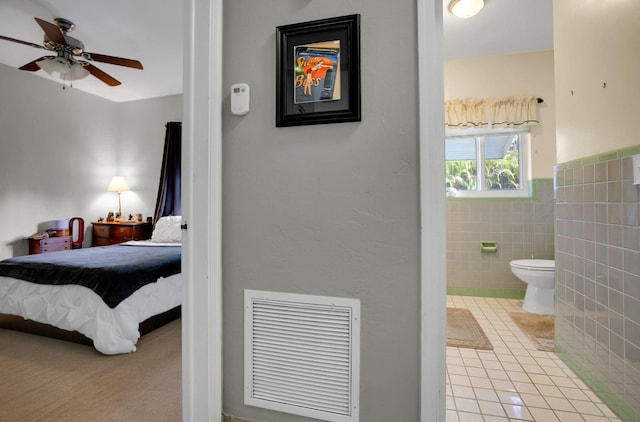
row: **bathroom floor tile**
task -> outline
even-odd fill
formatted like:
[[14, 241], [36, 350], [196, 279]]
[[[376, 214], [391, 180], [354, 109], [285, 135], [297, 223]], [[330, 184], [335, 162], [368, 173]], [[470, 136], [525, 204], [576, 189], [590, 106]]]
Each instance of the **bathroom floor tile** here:
[[522, 393], [539, 394], [539, 390], [535, 385], [530, 382], [514, 382], [514, 386], [516, 387], [516, 391]]
[[[477, 367], [466, 367], [469, 376], [472, 377], [484, 377], [486, 378], [488, 376], [487, 371], [486, 372], [483, 368]], [[489, 376], [489, 378], [495, 378], [497, 377]]]
[[488, 401], [478, 401], [481, 412], [484, 415], [497, 416], [501, 416], [505, 418], [506, 414], [501, 404], [499, 403]]
[[555, 413], [559, 419], [563, 422], [584, 422], [585, 420], [580, 414], [571, 412], [560, 411], [556, 411]]
[[550, 397], [546, 399], [549, 404], [550, 407], [555, 410], [568, 411], [575, 411], [574, 407], [571, 404], [568, 400], [564, 398], [554, 397]]
[[[510, 376], [514, 374], [519, 374], [517, 373], [507, 374], [507, 372], [502, 370], [498, 370], [488, 369], [486, 372], [487, 376], [492, 379], [503, 380], [509, 380], [509, 379], [513, 380], [514, 379]], [[524, 373], [519, 373], [522, 374]]]
[[558, 387], [546, 385], [541, 385], [537, 387], [540, 392], [541, 393], [545, 396], [552, 397], [564, 397], [564, 396]]
[[505, 417], [500, 417], [488, 415], [483, 415], [484, 417], [484, 422], [509, 422], [509, 419]]
[[590, 415], [603, 416], [602, 412], [598, 408], [594, 403], [588, 401], [574, 400], [570, 400], [571, 403], [578, 412], [585, 415]]
[[516, 390], [514, 385], [511, 381], [507, 380], [491, 380], [495, 390], [504, 391], [515, 392]]
[[458, 296], [447, 296], [447, 306], [466, 308], [471, 310], [494, 346], [492, 351], [447, 347], [447, 357], [446, 422], [508, 422], [512, 421], [569, 422], [620, 422], [613, 412], [553, 353], [538, 350], [529, 339], [523, 338], [520, 330], [510, 318], [507, 312], [521, 312], [522, 300]]
[[540, 366], [536, 364], [522, 364], [521, 366], [523, 370], [530, 374], [546, 374], [545, 370]]
[[475, 399], [476, 397], [475, 393], [473, 389], [474, 388], [463, 386], [454, 386], [456, 385], [452, 386], [452, 394], [454, 397], [467, 398]]
[[488, 378], [474, 377], [470, 379], [471, 385], [475, 388], [489, 388], [493, 389], [492, 383], [491, 382]]
[[464, 385], [468, 386], [472, 384], [468, 376], [464, 375], [451, 374], [449, 375], [450, 383], [453, 385]]
[[504, 407], [508, 417], [519, 421], [532, 421], [534, 420], [526, 406], [514, 405], [509, 405], [505, 404]]
[[536, 373], [534, 373], [529, 375], [530, 378], [533, 383], [537, 385], [539, 384], [546, 385], [554, 385], [554, 383], [549, 376]]
[[462, 365], [454, 365], [448, 364], [447, 367], [449, 374], [462, 375], [468, 375], [467, 372], [466, 368]]
[[479, 405], [477, 400], [471, 399], [462, 398], [454, 397], [456, 409], [462, 412], [480, 413]]
[[495, 390], [491, 389], [479, 388], [475, 388], [474, 391], [475, 395], [478, 400], [489, 401], [499, 402], [499, 400], [498, 395], [497, 395]]
[[531, 382], [531, 380], [528, 374], [524, 372], [518, 372], [514, 371], [508, 373], [509, 379], [513, 382]]
[[[529, 407], [530, 412], [535, 421], [554, 422], [561, 422], [552, 410], [543, 408]], [[447, 421], [448, 422], [448, 418]]]
[[519, 394], [515, 392], [501, 391], [497, 391], [497, 393], [501, 403], [503, 403], [513, 405], [523, 405], [523, 401]]
[[565, 388], [567, 389], [562, 389], [562, 391], [565, 397], [571, 400], [577, 400], [588, 401], [592, 400], [581, 390], [579, 389], [569, 388]]
[[[484, 422], [484, 419], [482, 415], [478, 413], [458, 412], [457, 411], [458, 421], [461, 422]], [[448, 419], [447, 422], [449, 422]]]

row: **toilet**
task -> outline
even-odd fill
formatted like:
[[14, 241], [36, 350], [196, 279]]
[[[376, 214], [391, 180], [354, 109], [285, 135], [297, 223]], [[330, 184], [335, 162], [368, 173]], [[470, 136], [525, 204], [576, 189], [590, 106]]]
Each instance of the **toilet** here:
[[546, 314], [553, 315], [555, 312], [554, 297], [555, 291], [555, 260], [533, 259], [524, 259], [510, 261], [511, 272], [519, 279], [527, 284], [523, 307], [525, 311], [538, 314]]

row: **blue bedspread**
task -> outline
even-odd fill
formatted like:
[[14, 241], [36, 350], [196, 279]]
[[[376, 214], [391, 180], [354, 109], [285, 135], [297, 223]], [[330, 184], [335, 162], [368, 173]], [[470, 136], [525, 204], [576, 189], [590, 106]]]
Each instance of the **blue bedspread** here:
[[0, 261], [0, 276], [4, 276], [40, 284], [60, 285], [77, 284], [89, 288], [99, 295], [110, 308], [115, 307], [142, 286], [154, 282], [160, 278], [180, 273], [181, 269], [181, 246], [150, 246], [112, 245], [107, 246], [79, 249], [16, 257]]

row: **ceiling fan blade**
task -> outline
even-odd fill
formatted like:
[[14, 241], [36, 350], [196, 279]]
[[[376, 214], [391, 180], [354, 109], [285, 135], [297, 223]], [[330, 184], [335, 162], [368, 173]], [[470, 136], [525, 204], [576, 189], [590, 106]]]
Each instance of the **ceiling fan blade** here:
[[88, 71], [94, 76], [110, 86], [116, 86], [121, 84], [121, 82], [89, 63], [85, 62], [81, 62], [84, 68]]
[[37, 62], [41, 61], [41, 60], [54, 58], [56, 56], [44, 56], [42, 57], [34, 60], [24, 65], [19, 68], [21, 70], [30, 71], [32, 72], [37, 71], [41, 69], [37, 64]]
[[44, 46], [37, 44], [12, 38], [0, 35], [0, 39], [4, 39], [5, 40], [22, 44], [30, 46], [35, 48], [46, 49]]
[[142, 70], [143, 68], [142, 64], [137, 60], [122, 58], [100, 54], [84, 52], [83, 57], [87, 59], [105, 63], [118, 65], [133, 68]]
[[36, 22], [38, 23], [45, 33], [48, 39], [58, 44], [66, 46], [67, 43], [60, 28], [54, 24], [35, 17]]

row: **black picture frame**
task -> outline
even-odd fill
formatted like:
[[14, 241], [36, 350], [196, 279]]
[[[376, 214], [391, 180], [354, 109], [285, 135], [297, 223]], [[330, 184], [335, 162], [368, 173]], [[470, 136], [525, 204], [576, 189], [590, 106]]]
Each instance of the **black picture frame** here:
[[349, 15], [276, 27], [276, 127], [307, 125], [361, 121], [360, 66], [360, 14]]

